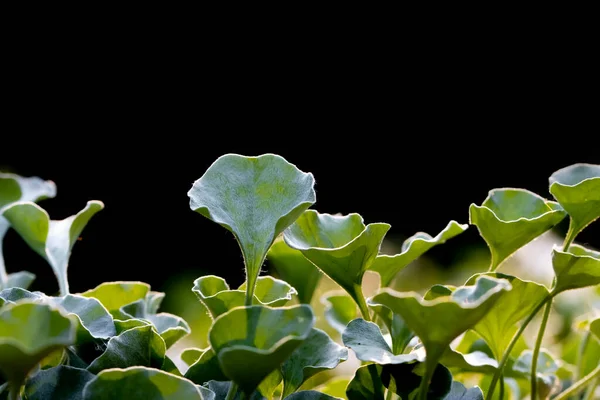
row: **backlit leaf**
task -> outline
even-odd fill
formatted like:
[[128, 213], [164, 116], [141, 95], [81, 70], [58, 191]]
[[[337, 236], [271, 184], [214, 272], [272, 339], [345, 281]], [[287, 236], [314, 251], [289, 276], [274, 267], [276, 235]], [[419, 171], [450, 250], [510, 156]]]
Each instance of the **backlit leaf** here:
[[564, 252], [555, 247], [552, 253], [552, 263], [556, 278], [556, 283], [553, 289], [553, 293], [559, 293], [568, 290], [592, 286], [600, 284], [600, 252], [594, 251], [578, 245], [571, 245], [568, 252]]

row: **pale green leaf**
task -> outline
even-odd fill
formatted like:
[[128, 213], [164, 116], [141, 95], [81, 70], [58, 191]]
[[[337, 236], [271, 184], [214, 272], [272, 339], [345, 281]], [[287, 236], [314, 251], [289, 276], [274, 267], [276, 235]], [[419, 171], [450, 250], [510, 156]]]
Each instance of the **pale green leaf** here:
[[284, 398], [298, 389], [310, 377], [322, 371], [333, 369], [341, 362], [345, 361], [348, 357], [348, 350], [334, 342], [324, 331], [313, 328], [306, 339], [284, 362], [281, 368], [284, 383], [283, 396]]
[[568, 243], [572, 242], [579, 232], [595, 220], [600, 217], [600, 165], [578, 163], [564, 168], [554, 172], [549, 179], [550, 187], [550, 192], [565, 210], [569, 214], [570, 220], [570, 224], [566, 239]]
[[284, 239], [289, 246], [300, 251], [308, 259], [351, 295], [364, 314], [369, 312], [364, 302], [361, 286], [363, 275], [375, 259], [385, 235], [390, 228], [390, 224], [380, 223], [375, 223], [365, 226], [362, 217], [357, 214], [351, 214], [344, 216], [335, 216], [327, 214], [320, 214], [313, 210], [306, 210], [284, 233]]
[[100, 302], [94, 298], [89, 298], [77, 295], [67, 295], [63, 297], [48, 297], [47, 300], [66, 311], [69, 314], [76, 316], [78, 321], [77, 336], [77, 344], [93, 341], [95, 339], [108, 339], [116, 335], [116, 331], [112, 316]]
[[134, 282], [119, 281], [115, 282], [106, 282], [101, 284], [95, 288], [80, 294], [85, 297], [92, 297], [98, 299], [111, 314], [117, 313], [119, 315], [121, 314], [120, 309], [122, 307], [142, 299], [145, 299], [150, 290], [150, 286], [146, 283], [133, 281]]
[[315, 390], [334, 397], [338, 397], [344, 399], [346, 398], [346, 389], [350, 381], [350, 377], [343, 377], [337, 376], [333, 378], [315, 388]]
[[144, 367], [133, 367], [124, 369], [111, 369], [100, 372], [97, 376], [85, 386], [83, 400], [113, 400], [117, 399], [138, 400], [203, 400], [200, 390], [190, 381], [156, 369]]
[[461, 383], [457, 381], [453, 381], [450, 392], [446, 397], [445, 400], [484, 400], [483, 394], [480, 388], [476, 386], [468, 389]]
[[238, 384], [242, 390], [248, 394], [252, 393], [258, 386], [260, 382], [283, 363], [304, 340], [308, 337], [315, 322], [315, 318], [309, 305], [301, 305], [285, 308], [272, 308], [265, 306], [251, 306], [235, 308], [216, 318], [209, 332], [209, 340], [212, 348], [217, 356], [222, 370], [227, 376]]
[[67, 269], [72, 249], [82, 231], [93, 215], [104, 208], [104, 204], [99, 201], [88, 201], [86, 207], [77, 214], [62, 220], [50, 220], [49, 216], [46, 211], [36, 204], [31, 202], [16, 202], [3, 209], [3, 215], [29, 246], [47, 261], [53, 269], [59, 283], [61, 295], [69, 294], [69, 289], [67, 275]]
[[322, 275], [318, 268], [303, 256], [301, 252], [288, 246], [282, 238], [277, 238], [269, 250], [267, 255], [267, 259], [270, 265], [274, 267], [281, 278], [295, 288], [298, 292], [299, 302], [306, 304], [310, 304], [314, 293]]
[[[292, 296], [297, 294], [296, 289], [286, 282], [282, 280], [276, 279], [270, 276], [260, 276], [257, 280], [254, 292], [254, 299], [253, 304], [264, 305], [272, 307], [278, 307], [283, 306], [291, 300], [292, 300]], [[238, 290], [246, 291], [246, 281], [238, 289]]]
[[27, 400], [83, 400], [83, 389], [88, 382], [96, 377], [86, 370], [63, 365], [41, 371], [28, 380], [25, 387], [25, 395]]
[[319, 300], [324, 306], [324, 316], [329, 325], [341, 334], [345, 330], [348, 323], [359, 316], [359, 312], [355, 302], [347, 293], [343, 291], [336, 290], [324, 293]]
[[191, 331], [190, 327], [184, 319], [175, 315], [167, 313], [161, 313], [157, 314], [151, 314], [146, 316], [146, 319], [152, 323], [164, 341], [167, 349], [171, 347], [175, 343], [182, 338], [188, 335]]
[[[561, 384], [556, 374], [559, 368], [559, 366], [552, 355], [546, 349], [541, 349], [538, 356], [536, 373], [537, 377], [537, 383], [538, 395], [540, 399], [548, 399], [554, 394], [559, 392], [561, 388]], [[532, 368], [532, 364], [533, 354], [532, 350], [525, 350], [517, 359], [513, 366], [513, 370], [520, 372], [528, 376]]]
[[368, 269], [378, 272], [381, 277], [381, 287], [388, 286], [396, 275], [400, 271], [423, 254], [436, 245], [445, 243], [448, 240], [462, 233], [468, 228], [468, 224], [460, 224], [455, 221], [450, 221], [444, 229], [434, 237], [424, 232], [419, 232], [404, 241], [402, 245], [401, 253], [392, 256], [386, 255], [378, 255], [375, 260]]
[[476, 225], [481, 235], [488, 245], [491, 253], [491, 263], [490, 270], [494, 271], [502, 262], [516, 251], [557, 224], [566, 216], [566, 212], [561, 208], [559, 204], [545, 199], [534, 193], [524, 189], [516, 189], [504, 188], [491, 190], [481, 206], [471, 204], [469, 211], [471, 224]]
[[556, 278], [556, 282], [552, 291], [554, 294], [562, 292], [566, 290], [582, 288], [600, 284], [600, 252], [594, 251], [578, 245], [571, 245], [568, 252], [564, 252], [555, 247], [552, 253], [552, 263]]
[[10, 288], [15, 287], [19, 288], [28, 289], [31, 284], [35, 279], [35, 275], [27, 271], [22, 271], [14, 273], [8, 274], [8, 278], [6, 288]]
[[590, 323], [590, 331], [597, 336], [597, 337], [600, 341], [600, 318], [598, 318], [596, 319]]
[[20, 300], [27, 299], [33, 302], [37, 302], [41, 303], [44, 302], [45, 297], [37, 292], [30, 292], [24, 289], [17, 287], [13, 287], [0, 291], [0, 305], [7, 303], [14, 303]]
[[292, 223], [309, 207], [316, 202], [313, 174], [303, 172], [280, 156], [267, 154], [256, 157], [247, 157], [235, 154], [228, 154], [218, 158], [208, 169], [203, 176], [194, 183], [188, 194], [190, 198], [190, 208], [224, 227], [233, 233], [239, 244], [244, 258], [249, 286], [253, 288], [267, 253], [276, 237]]

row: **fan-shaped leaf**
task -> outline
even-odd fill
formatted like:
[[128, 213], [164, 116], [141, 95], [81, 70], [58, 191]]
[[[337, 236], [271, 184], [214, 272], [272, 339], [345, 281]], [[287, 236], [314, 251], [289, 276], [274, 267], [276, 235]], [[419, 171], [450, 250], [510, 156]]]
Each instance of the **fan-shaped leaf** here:
[[116, 335], [116, 331], [112, 316], [96, 298], [89, 298], [77, 295], [67, 295], [63, 297], [47, 297], [48, 301], [60, 307], [68, 313], [76, 316], [78, 320], [77, 337], [77, 344], [91, 341], [94, 339], [108, 339]]
[[107, 310], [113, 314], [117, 313], [117, 316], [121, 316], [120, 308], [140, 300], [145, 299], [150, 290], [150, 286], [146, 283], [133, 281], [133, 282], [118, 281], [116, 282], [106, 282], [101, 284], [95, 288], [87, 291], [81, 294], [82, 296], [95, 298], [101, 302]]
[[229, 380], [222, 371], [219, 361], [213, 349], [209, 348], [204, 350], [202, 354], [189, 368], [185, 374], [185, 377], [197, 384], [203, 384], [210, 381], [225, 381]]
[[337, 290], [324, 293], [321, 297], [321, 303], [324, 304], [324, 315], [329, 325], [342, 334], [346, 328], [347, 324], [358, 317], [359, 313], [355, 301], [345, 292]]
[[600, 253], [578, 245], [571, 245], [568, 252], [564, 252], [555, 247], [552, 253], [552, 262], [556, 278], [556, 282], [552, 293], [559, 293], [568, 290], [592, 286], [600, 284]]
[[483, 394], [480, 388], [476, 386], [468, 389], [461, 383], [453, 380], [450, 392], [444, 400], [483, 400], [484, 398]]

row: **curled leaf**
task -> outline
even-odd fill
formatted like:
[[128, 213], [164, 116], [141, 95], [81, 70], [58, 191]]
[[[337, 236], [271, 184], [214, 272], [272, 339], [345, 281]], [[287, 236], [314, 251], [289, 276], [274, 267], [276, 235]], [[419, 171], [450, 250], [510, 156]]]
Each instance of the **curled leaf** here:
[[70, 315], [74, 315], [77, 319], [78, 323], [77, 334], [77, 344], [92, 341], [95, 339], [108, 339], [116, 335], [116, 331], [112, 316], [109, 313], [97, 299], [93, 298], [89, 298], [77, 295], [67, 295], [63, 297], [48, 297], [47, 300], [66, 311]]
[[256, 157], [247, 157], [235, 154], [228, 154], [218, 158], [208, 169], [201, 178], [196, 181], [188, 193], [191, 209], [231, 231], [239, 243], [245, 261], [250, 299], [257, 278], [267, 253], [276, 237], [300, 216], [302, 212], [316, 202], [313, 174], [303, 172], [280, 156], [267, 154]]
[[476, 386], [468, 389], [461, 383], [457, 381], [453, 381], [450, 392], [444, 400], [484, 400], [483, 394], [480, 388]]
[[494, 271], [502, 262], [517, 250], [557, 224], [565, 217], [566, 213], [559, 204], [545, 199], [530, 191], [523, 189], [514, 189], [505, 188], [491, 190], [481, 206], [471, 204], [469, 211], [471, 224], [476, 225], [481, 235], [488, 245], [491, 253], [491, 263], [490, 270]]
[[185, 377], [197, 384], [203, 384], [210, 381], [225, 381], [229, 380], [223, 373], [217, 357], [212, 348], [206, 348], [197, 360], [190, 367], [186, 372]]
[[182, 361], [184, 361], [189, 366], [195, 363], [202, 355], [206, 350], [205, 349], [195, 348], [190, 348], [183, 350], [180, 357], [181, 357]]
[[552, 262], [556, 280], [555, 286], [552, 291], [554, 294], [573, 289], [583, 288], [600, 284], [600, 253], [578, 245], [571, 245], [567, 253], [555, 247], [552, 253]]
[[320, 300], [324, 306], [324, 315], [329, 325], [340, 333], [343, 333], [349, 322], [357, 318], [359, 314], [356, 304], [352, 298], [346, 292], [340, 291], [330, 291], [323, 294]]
[[109, 312], [113, 313], [119, 311], [121, 307], [128, 305], [141, 299], [145, 299], [146, 295], [150, 292], [150, 285], [142, 282], [138, 282], [134, 281], [130, 282], [122, 281], [118, 281], [114, 282], [106, 282], [99, 285], [95, 288], [80, 294], [85, 297], [93, 297], [100, 301]]

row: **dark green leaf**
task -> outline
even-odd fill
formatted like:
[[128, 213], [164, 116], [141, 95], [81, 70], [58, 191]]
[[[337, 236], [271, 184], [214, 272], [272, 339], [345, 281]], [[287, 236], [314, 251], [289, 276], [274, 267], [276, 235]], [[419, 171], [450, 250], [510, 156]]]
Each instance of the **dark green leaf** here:
[[196, 181], [188, 193], [191, 209], [219, 224], [233, 233], [241, 247], [246, 267], [249, 286], [253, 288], [268, 250], [277, 236], [293, 222], [309, 207], [316, 201], [313, 174], [304, 173], [281, 157], [273, 154], [265, 154], [258, 157], [246, 157], [235, 154], [228, 154], [218, 158], [208, 169], [202, 177]]
[[173, 360], [168, 356], [165, 356], [165, 357], [161, 370], [172, 374], [181, 377], [182, 375], [178, 368], [175, 364]]
[[[231, 381], [220, 382], [211, 380], [204, 385], [209, 390], [215, 394], [215, 400], [225, 400], [228, 392], [231, 385]], [[244, 393], [238, 390], [234, 396], [234, 400], [266, 400], [258, 391], [253, 392], [249, 399], [242, 394]]]
[[346, 393], [348, 400], [384, 400], [384, 389], [383, 384], [381, 381], [381, 371], [382, 367], [375, 364], [372, 364], [360, 367], [356, 371], [354, 377], [347, 387]]
[[315, 320], [312, 310], [307, 304], [285, 308], [272, 308], [264, 306], [252, 306], [235, 308], [217, 318], [214, 322], [209, 333], [209, 339], [212, 348], [217, 355], [221, 368], [225, 374], [239, 385], [242, 390], [249, 394], [255, 390], [261, 381], [282, 364], [309, 335], [314, 324]]
[[21, 202], [10, 205], [3, 209], [3, 215], [29, 246], [47, 261], [53, 269], [59, 284], [61, 295], [69, 294], [69, 289], [67, 277], [67, 268], [72, 249], [84, 228], [93, 215], [104, 208], [104, 204], [99, 201], [88, 201], [86, 207], [77, 214], [62, 220], [51, 220], [47, 212], [35, 203], [27, 202]]
[[568, 252], [564, 252], [556, 248], [553, 249], [552, 256], [552, 261], [556, 279], [556, 283], [552, 293], [559, 293], [568, 290], [592, 286], [600, 284], [600, 252], [590, 250], [578, 245], [571, 245]]
[[135, 366], [143, 366], [156, 368], [160, 368], [164, 361], [166, 349], [164, 342], [152, 326], [148, 325], [130, 329], [117, 336], [111, 338], [104, 353], [90, 364], [88, 371], [96, 374], [103, 370], [111, 368], [125, 368]]
[[566, 216], [566, 212], [556, 203], [545, 199], [532, 192], [522, 189], [495, 189], [490, 191], [488, 196], [480, 207], [472, 203], [469, 210], [471, 224], [476, 225], [481, 235], [488, 245], [491, 252], [491, 263], [490, 270], [494, 271], [502, 262], [517, 250], [557, 224]]
[[567, 212], [570, 218], [570, 225], [566, 239], [570, 244], [578, 233], [595, 220], [600, 217], [600, 165], [587, 164], [582, 163], [569, 166], [553, 173], [549, 180], [550, 186], [550, 191], [555, 198]]
[[205, 350], [195, 363], [192, 364], [185, 374], [185, 378], [190, 380], [197, 384], [203, 384], [211, 380], [218, 381], [227, 381], [228, 379], [221, 370], [221, 367], [214, 351], [210, 348]]
[[337, 290], [335, 291], [329, 291], [322, 295], [320, 300], [324, 306], [324, 315], [329, 325], [339, 332], [340, 334], [344, 332], [348, 323], [358, 317], [359, 315], [358, 309], [353, 299], [345, 292]]
[[390, 224], [376, 223], [365, 226], [362, 217], [357, 214], [350, 214], [346, 216], [335, 216], [327, 214], [320, 214], [314, 210], [306, 210], [284, 233], [284, 239], [289, 246], [302, 252], [302, 254], [350, 294], [357, 304], [367, 312], [361, 287], [363, 275], [375, 259], [385, 235], [390, 228]]
[[78, 320], [77, 344], [97, 339], [108, 339], [116, 335], [116, 331], [112, 317], [97, 299], [93, 298], [89, 298], [77, 295], [69, 295], [62, 297], [49, 297], [48, 301], [60, 307], [68, 313], [76, 316]]
[[315, 290], [321, 278], [321, 272], [308, 260], [304, 257], [300, 251], [290, 248], [283, 239], [278, 238], [269, 250], [267, 257], [270, 265], [273, 265], [280, 277], [287, 282], [298, 291], [298, 296], [301, 303], [310, 304]]
[[285, 400], [331, 400], [340, 399], [339, 397], [335, 397], [313, 390], [309, 390], [307, 391], [303, 391], [297, 392], [285, 397]]
[[394, 354], [385, 340], [378, 326], [372, 322], [368, 322], [360, 318], [350, 321], [342, 336], [342, 339], [345, 346], [350, 348], [355, 352], [358, 359], [367, 362], [374, 362], [378, 364], [390, 364], [413, 363], [417, 361], [421, 361], [415, 353], [394, 355]]
[[329, 369], [333, 369], [341, 362], [347, 360], [348, 356], [348, 350], [334, 342], [326, 333], [319, 329], [313, 328], [306, 339], [291, 355], [283, 364], [281, 368], [284, 382], [283, 397], [295, 392], [307, 379], [319, 372]]
[[450, 393], [446, 396], [445, 400], [483, 400], [484, 398], [482, 391], [479, 387], [474, 387], [467, 389], [461, 382], [453, 381]]
[[463, 225], [451, 220], [446, 227], [435, 237], [423, 232], [419, 232], [404, 241], [401, 253], [393, 256], [383, 255], [379, 255], [368, 269], [378, 272], [381, 277], [381, 287], [389, 286], [389, 285], [398, 272], [399, 272], [413, 261], [436, 245], [441, 244], [465, 231], [469, 226], [465, 224]]
[[41, 371], [27, 381], [25, 388], [25, 395], [28, 400], [82, 400], [84, 386], [96, 376], [83, 369], [74, 368], [69, 366], [58, 366], [53, 368]]
[[116, 399], [139, 400], [203, 400], [200, 389], [190, 381], [159, 370], [145, 367], [132, 367], [125, 369], [111, 369], [100, 372], [97, 377], [88, 383], [84, 389], [84, 400], [112, 400]]

